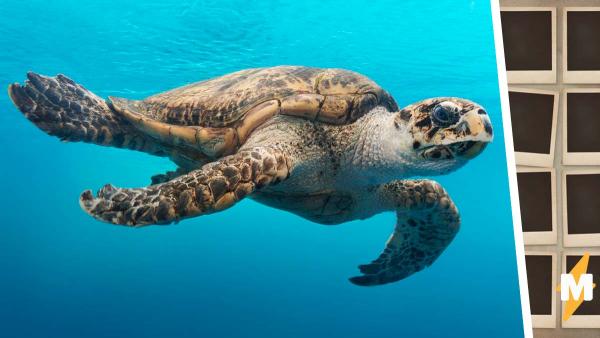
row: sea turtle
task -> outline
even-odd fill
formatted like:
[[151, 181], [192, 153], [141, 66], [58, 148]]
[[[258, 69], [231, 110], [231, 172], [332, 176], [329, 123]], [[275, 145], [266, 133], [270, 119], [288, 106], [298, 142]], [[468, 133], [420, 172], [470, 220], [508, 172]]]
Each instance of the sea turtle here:
[[289, 66], [245, 70], [179, 88], [138, 101], [111, 97], [105, 101], [63, 75], [49, 77], [29, 72], [24, 85], [9, 85], [9, 95], [19, 110], [42, 130], [67, 141], [79, 141], [143, 151], [155, 155], [170, 157], [178, 166], [178, 170], [153, 177], [152, 186], [130, 189], [106, 185], [94, 196], [89, 190], [82, 193], [79, 202], [85, 211], [99, 220], [135, 227], [152, 224], [168, 224], [186, 218], [222, 211], [247, 196], [266, 205], [289, 211], [317, 223], [332, 224], [367, 218], [383, 211], [397, 211], [397, 224], [382, 254], [372, 263], [359, 266], [362, 275], [349, 279], [357, 285], [377, 285], [400, 280], [430, 265], [449, 244], [459, 229], [460, 220], [457, 209], [445, 190], [435, 181], [411, 177], [445, 174], [458, 168], [480, 153], [493, 138], [490, 120], [485, 110], [475, 103], [464, 99], [449, 97], [427, 99], [400, 109], [390, 95], [367, 77], [347, 70]]

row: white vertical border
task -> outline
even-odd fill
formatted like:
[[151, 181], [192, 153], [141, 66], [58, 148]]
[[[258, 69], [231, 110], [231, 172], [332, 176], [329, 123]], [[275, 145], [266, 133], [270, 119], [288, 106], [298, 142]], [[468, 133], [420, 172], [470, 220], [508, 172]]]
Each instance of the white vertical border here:
[[528, 338], [533, 338], [532, 322], [531, 318], [528, 287], [526, 274], [525, 257], [523, 236], [519, 203], [518, 190], [512, 131], [508, 92], [507, 76], [505, 64], [499, 0], [491, 0], [492, 20], [493, 24], [498, 76], [502, 113], [502, 117], [505, 141], [505, 147], [509, 185], [511, 201], [511, 207], [513, 219], [513, 226], [518, 273], [522, 315], [524, 332], [524, 336]]

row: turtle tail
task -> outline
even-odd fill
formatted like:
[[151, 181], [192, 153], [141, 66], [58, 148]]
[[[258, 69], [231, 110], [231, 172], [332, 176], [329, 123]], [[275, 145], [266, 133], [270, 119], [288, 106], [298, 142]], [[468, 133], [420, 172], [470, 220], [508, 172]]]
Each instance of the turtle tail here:
[[23, 86], [17, 83], [9, 85], [8, 92], [11, 99], [17, 108], [23, 113], [26, 118], [48, 134], [59, 138], [64, 141], [77, 142], [84, 142], [143, 151], [158, 155], [165, 156], [163, 147], [153, 139], [141, 133], [128, 122], [113, 111], [104, 100], [65, 76], [60, 74], [55, 77], [49, 77], [29, 72]]

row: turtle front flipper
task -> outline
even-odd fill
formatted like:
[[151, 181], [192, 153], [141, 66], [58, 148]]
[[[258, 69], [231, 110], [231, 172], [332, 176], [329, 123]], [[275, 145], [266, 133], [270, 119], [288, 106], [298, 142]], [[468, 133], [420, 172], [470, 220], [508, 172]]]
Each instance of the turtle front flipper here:
[[352, 283], [363, 286], [370, 286], [384, 284], [401, 280], [419, 271], [432, 264], [440, 255], [450, 243], [459, 230], [460, 218], [456, 207], [444, 189], [436, 182], [429, 180], [406, 180], [393, 182], [379, 186], [375, 194], [381, 207], [386, 210], [395, 209], [397, 213], [397, 224], [393, 233], [389, 239], [384, 250], [378, 258], [369, 264], [358, 266], [363, 275], [349, 279]]
[[153, 139], [141, 133], [128, 122], [113, 112], [104, 100], [63, 75], [49, 77], [29, 72], [24, 86], [17, 83], [9, 85], [8, 92], [11, 99], [15, 105], [24, 115], [28, 119], [45, 132], [62, 140], [73, 142], [81, 141], [106, 146], [110, 146], [142, 151], [161, 156], [167, 156], [162, 146]]
[[206, 165], [199, 169], [164, 183], [143, 188], [132, 189], [116, 188], [108, 184], [98, 192], [95, 198], [89, 190], [81, 195], [80, 204], [87, 213], [99, 220], [115, 224], [138, 226], [154, 224], [167, 224], [182, 219], [216, 212], [229, 208], [249, 194], [260, 188], [280, 182], [289, 176], [291, 163], [287, 155], [281, 151], [268, 148], [255, 148], [251, 150], [242, 151]]

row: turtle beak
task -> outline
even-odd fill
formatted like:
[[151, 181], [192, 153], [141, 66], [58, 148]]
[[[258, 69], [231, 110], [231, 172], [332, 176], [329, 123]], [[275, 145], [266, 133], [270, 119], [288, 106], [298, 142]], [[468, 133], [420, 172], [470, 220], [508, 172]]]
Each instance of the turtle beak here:
[[493, 139], [493, 132], [491, 122], [486, 112], [481, 107], [477, 107], [466, 114], [465, 122], [466, 128], [471, 134], [467, 141], [459, 142], [451, 146], [454, 155], [469, 160], [480, 154]]
[[480, 154], [486, 147], [489, 142], [479, 141], [464, 141], [455, 143], [446, 146], [447, 151], [451, 153], [453, 158], [459, 158], [465, 160], [469, 160], [474, 158]]
[[465, 159], [469, 160], [479, 155], [486, 147], [488, 143], [489, 142], [473, 141], [469, 141], [464, 143], [465, 145], [463, 149], [461, 149], [457, 154], [456, 152], [457, 157], [461, 157]]

